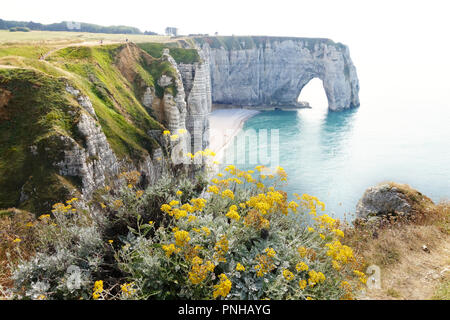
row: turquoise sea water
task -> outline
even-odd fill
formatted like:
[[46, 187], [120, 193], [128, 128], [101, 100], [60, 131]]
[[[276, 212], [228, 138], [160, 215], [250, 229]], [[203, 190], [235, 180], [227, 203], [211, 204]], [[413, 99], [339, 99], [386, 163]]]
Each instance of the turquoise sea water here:
[[[289, 184], [284, 188], [290, 195], [294, 192], [315, 195], [327, 204], [327, 211], [337, 217], [351, 219], [357, 203], [367, 187], [386, 181], [393, 181], [408, 184], [437, 201], [450, 198], [450, 108], [446, 105], [425, 106], [419, 103], [398, 105], [362, 103], [360, 108], [341, 112], [328, 112], [326, 106], [296, 111], [268, 111], [260, 113], [247, 121], [243, 130], [254, 129], [279, 129], [279, 143], [280, 165], [284, 167], [289, 177]], [[236, 150], [238, 159], [246, 159], [246, 164], [238, 164], [238, 168], [249, 169], [255, 166], [249, 163], [249, 155], [267, 147], [263, 141], [255, 145], [247, 145], [245, 151]]]

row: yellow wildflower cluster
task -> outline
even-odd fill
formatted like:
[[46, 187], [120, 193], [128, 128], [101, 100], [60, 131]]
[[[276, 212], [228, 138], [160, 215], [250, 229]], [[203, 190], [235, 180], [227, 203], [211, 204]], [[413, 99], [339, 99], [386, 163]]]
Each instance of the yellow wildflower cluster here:
[[219, 192], [219, 188], [216, 186], [209, 186], [208, 188], [208, 192], [211, 193], [218, 194]]
[[229, 242], [226, 236], [224, 236], [226, 235], [222, 236], [220, 240], [216, 243], [214, 248], [215, 252], [214, 257], [218, 262], [226, 262], [225, 256], [229, 249]]
[[364, 284], [366, 284], [367, 280], [367, 276], [362, 272], [358, 270], [354, 270], [354, 274], [359, 277], [359, 280]]
[[305, 280], [300, 280], [299, 282], [299, 286], [301, 290], [304, 290], [307, 286], [307, 281]]
[[310, 210], [309, 214], [316, 216], [317, 214], [317, 207], [320, 207], [321, 211], [325, 211], [325, 205], [323, 202], [319, 201], [317, 197], [308, 195], [309, 194], [304, 194], [301, 196], [295, 193], [294, 192], [294, 196], [300, 201], [300, 205], [303, 209]]
[[103, 281], [101, 280], [99, 280], [94, 283], [93, 295], [92, 293], [92, 295], [94, 300], [98, 300], [101, 296], [101, 292], [102, 293], [104, 289], [103, 288]]
[[204, 207], [206, 206], [207, 200], [203, 198], [193, 198], [195, 199], [191, 199], [191, 202], [194, 207], [193, 206], [194, 211], [203, 211]]
[[[50, 212], [54, 213], [58, 212], [63, 213], [68, 213], [69, 211], [74, 212], [77, 210], [75, 209], [73, 209], [71, 203], [74, 201], [69, 200], [68, 202], [69, 204], [65, 205], [62, 203], [57, 203], [53, 205], [53, 210]], [[74, 199], [76, 199], [75, 197]]]
[[257, 265], [254, 266], [254, 268], [257, 272], [257, 277], [262, 277], [267, 273], [271, 271], [276, 267], [272, 258], [272, 252], [270, 252], [271, 256], [267, 255], [263, 254], [264, 255], [259, 255], [256, 257]]
[[272, 248], [266, 248], [264, 252], [266, 253], [268, 257], [273, 258], [275, 257], [276, 253], [274, 249]]
[[287, 181], [287, 174], [284, 169], [285, 168], [279, 167], [276, 168], [276, 172], [280, 177], [282, 182], [283, 181]]
[[191, 239], [188, 232], [186, 231], [177, 231], [174, 233], [175, 243], [176, 245], [180, 247], [184, 247], [188, 244]]
[[282, 273], [284, 278], [288, 281], [292, 281], [295, 277], [293, 273], [290, 271], [286, 269], [284, 269]]
[[246, 269], [241, 263], [237, 263], [236, 268], [237, 271], [245, 271]]
[[248, 227], [252, 227], [256, 229], [256, 230], [267, 229], [270, 227], [270, 223], [268, 219], [264, 218], [257, 210], [251, 210], [244, 218], [244, 225]]
[[309, 270], [309, 268], [307, 264], [303, 262], [299, 262], [298, 264], [297, 262], [296, 269], [298, 272], [307, 271]]
[[208, 272], [213, 272], [215, 268], [215, 264], [210, 261], [206, 261], [204, 264], [202, 259], [197, 256], [192, 259], [192, 267], [190, 272], [189, 273], [189, 280], [190, 280], [192, 284], [198, 284], [202, 282], [202, 281], [207, 278]]
[[231, 189], [228, 189], [224, 190], [221, 194], [222, 198], [225, 198], [226, 197], [232, 200], [234, 200], [234, 196], [235, 198], [233, 191], [229, 190]]
[[311, 270], [308, 274], [309, 276], [308, 283], [310, 287], [314, 287], [315, 285], [325, 281], [326, 279], [325, 275], [321, 272], [317, 272], [313, 270]]
[[168, 244], [170, 245], [163, 245], [162, 247], [165, 252], [167, 257], [169, 257], [174, 253], [178, 254], [181, 250], [182, 249], [178, 248], [173, 244]]
[[213, 295], [214, 299], [218, 297], [219, 296], [226, 298], [229, 293], [231, 289], [232, 285], [231, 281], [228, 279], [226, 275], [222, 273], [219, 276], [220, 281], [219, 284], [214, 286], [215, 290], [214, 289]]
[[328, 248], [327, 255], [331, 257], [335, 260], [339, 261], [343, 263], [346, 263], [354, 258], [353, 254], [353, 250], [349, 247], [345, 245], [342, 245], [340, 241], [336, 240], [335, 242], [325, 244], [325, 248], [326, 246]]
[[229, 210], [225, 217], [227, 217], [233, 220], [238, 221], [240, 220], [240, 216], [237, 211], [237, 207], [236, 205], [232, 205]]
[[274, 212], [279, 209], [283, 212], [281, 213], [287, 214], [286, 198], [286, 194], [281, 191], [276, 191], [273, 190], [266, 193], [261, 193], [256, 196], [252, 196], [246, 203], [247, 207], [257, 209], [260, 214], [265, 215]]

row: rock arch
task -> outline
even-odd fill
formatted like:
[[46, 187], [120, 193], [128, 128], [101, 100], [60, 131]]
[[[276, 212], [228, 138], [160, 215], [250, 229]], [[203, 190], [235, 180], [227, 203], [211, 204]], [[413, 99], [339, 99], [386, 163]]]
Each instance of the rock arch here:
[[351, 60], [348, 47], [342, 44], [326, 39], [292, 38], [250, 37], [241, 37], [241, 42], [231, 47], [225, 46], [231, 37], [224, 37], [222, 43], [211, 42], [204, 39], [202, 49], [204, 56], [208, 57], [211, 73], [212, 97], [213, 103], [243, 106], [292, 106], [297, 104], [297, 100], [303, 87], [312, 79], [316, 77], [322, 80], [327, 97], [329, 109], [335, 111], [342, 110], [359, 106], [359, 83], [355, 68]]

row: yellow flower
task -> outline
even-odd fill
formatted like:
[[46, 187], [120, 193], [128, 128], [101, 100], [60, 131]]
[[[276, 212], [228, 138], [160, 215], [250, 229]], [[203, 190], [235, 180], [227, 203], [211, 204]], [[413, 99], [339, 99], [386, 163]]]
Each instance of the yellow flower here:
[[207, 276], [209, 271], [210, 272], [214, 272], [215, 265], [210, 261], [206, 261], [204, 264], [202, 259], [197, 256], [192, 259], [192, 267], [190, 272], [189, 273], [189, 280], [190, 280], [192, 284], [198, 284], [202, 282]]
[[17, 239], [13, 240], [14, 243], [18, 243], [22, 241], [20, 238], [15, 238]]
[[139, 191], [136, 191], [136, 198], [139, 199], [144, 193], [145, 192], [141, 190], [137, 190]]
[[161, 207], [161, 211], [165, 212], [166, 213], [171, 214], [171, 209], [172, 209], [170, 205], [166, 204], [163, 204]]
[[163, 135], [167, 136], [172, 134], [171, 133], [171, 132], [167, 130], [166, 129], [163, 133]]
[[107, 241], [111, 244], [113, 244], [114, 241], [113, 240], [109, 240]]
[[290, 281], [294, 279], [295, 278], [294, 274], [290, 271], [286, 269], [284, 269], [282, 275], [283, 273], [283, 277], [288, 281]]
[[266, 248], [264, 252], [266, 253], [268, 257], [273, 258], [275, 257], [276, 253], [274, 249], [272, 248]]
[[299, 282], [299, 286], [301, 290], [304, 290], [305, 289], [307, 285], [307, 281], [305, 280], [300, 280]]
[[236, 206], [231, 206], [229, 212], [226, 214], [226, 218], [227, 217], [233, 220], [238, 221], [240, 220], [240, 215], [237, 213], [236, 208], [237, 210]]
[[334, 260], [332, 260], [332, 265], [335, 270], [339, 271], [341, 268], [341, 266], [338, 261]]
[[296, 270], [300, 272], [304, 271], [308, 271], [309, 269], [308, 265], [307, 265], [303, 262], [299, 262], [296, 266]]
[[179, 201], [173, 200], [168, 204], [172, 207], [173, 207], [179, 204]]
[[219, 188], [216, 186], [209, 186], [208, 188], [208, 192], [211, 193], [218, 194], [219, 192]]
[[179, 191], [176, 192], [176, 195], [179, 196], [183, 195], [183, 192], [179, 190]]
[[104, 203], [100, 203], [102, 209], [105, 209], [107, 207]]
[[178, 129], [177, 132], [178, 130], [178, 134], [182, 135], [188, 132], [187, 131], [186, 129]]
[[206, 234], [204, 235], [209, 236], [211, 233], [210, 229], [207, 227], [202, 227], [201, 230]]
[[244, 271], [246, 270], [244, 266], [240, 263], [237, 263], [236, 270], [239, 271]]
[[288, 206], [288, 208], [290, 208], [293, 212], [297, 212], [297, 209], [299, 205], [294, 201], [291, 201]]
[[232, 200], [234, 200], [234, 193], [229, 189], [227, 189], [223, 191], [221, 195], [222, 195], [222, 198], [228, 197], [229, 198]]
[[226, 260], [224, 257], [225, 255], [228, 251], [229, 247], [229, 243], [227, 238], [224, 234], [219, 241], [215, 244], [214, 251], [215, 249], [214, 258], [219, 262], [226, 262]]
[[299, 247], [297, 250], [299, 254], [302, 258], [306, 256], [307, 254], [307, 249], [304, 247]]
[[192, 222], [198, 219], [197, 218], [197, 217], [193, 215], [189, 215], [188, 220], [188, 222]]
[[179, 139], [179, 135], [175, 134], [176, 135], [171, 135], [170, 138], [171, 141], [177, 141]]
[[343, 238], [345, 236], [343, 231], [339, 229], [333, 229], [332, 232], [334, 232], [338, 237], [342, 237]]
[[42, 215], [38, 218], [41, 220], [50, 219], [50, 215], [49, 214], [45, 214], [43, 215]]
[[175, 247], [174, 243], [169, 245], [163, 245], [162, 248], [165, 252], [167, 257], [169, 257], [174, 253], [178, 253], [182, 250], [179, 248]]
[[186, 231], [176, 231], [174, 235], [175, 240], [175, 244], [180, 247], [182, 247], [186, 246], [191, 239], [188, 232]]
[[219, 276], [220, 281], [218, 285], [214, 285], [215, 291], [214, 289], [213, 296], [214, 299], [218, 297], [219, 296], [226, 298], [229, 293], [231, 289], [232, 285], [231, 281], [228, 279], [226, 275], [222, 273]]
[[29, 228], [30, 228], [34, 226], [32, 222], [28, 222], [25, 226]]
[[151, 226], [155, 225], [154, 224], [154, 221], [149, 221], [148, 225], [149, 224]]
[[93, 292], [93, 299], [96, 300], [100, 298], [100, 294], [102, 293], [104, 289], [103, 288], [103, 281], [101, 280], [99, 280], [95, 282]]

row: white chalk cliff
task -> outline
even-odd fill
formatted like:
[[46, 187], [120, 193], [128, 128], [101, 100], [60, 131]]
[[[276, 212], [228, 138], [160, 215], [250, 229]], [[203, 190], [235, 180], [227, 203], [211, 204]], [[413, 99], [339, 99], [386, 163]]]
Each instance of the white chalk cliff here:
[[221, 37], [222, 43], [214, 37], [210, 38], [197, 38], [196, 41], [200, 43], [202, 56], [206, 57], [210, 70], [212, 97], [213, 103], [243, 106], [288, 106], [297, 105], [297, 100], [302, 89], [312, 78], [318, 78], [322, 80], [328, 100], [330, 110], [337, 111], [359, 106], [359, 84], [356, 69], [351, 61], [348, 46], [325, 39], [295, 38], [252, 37]]

